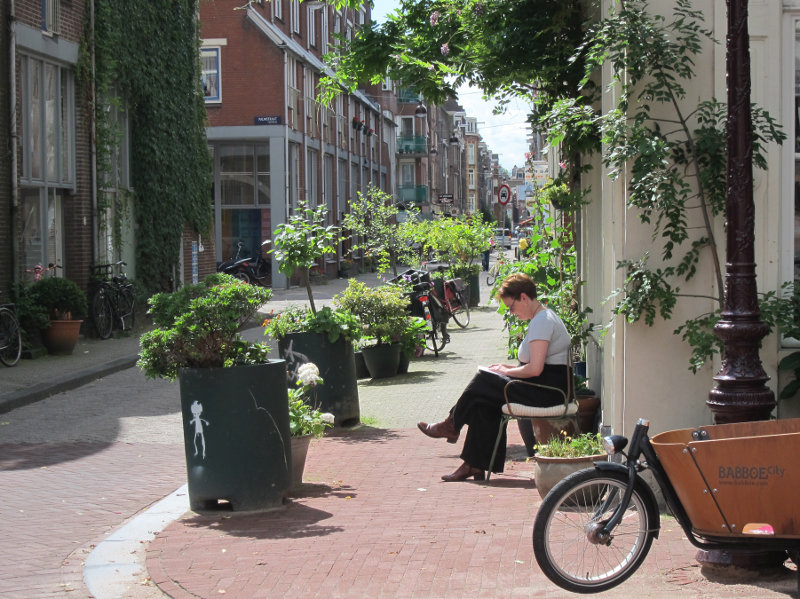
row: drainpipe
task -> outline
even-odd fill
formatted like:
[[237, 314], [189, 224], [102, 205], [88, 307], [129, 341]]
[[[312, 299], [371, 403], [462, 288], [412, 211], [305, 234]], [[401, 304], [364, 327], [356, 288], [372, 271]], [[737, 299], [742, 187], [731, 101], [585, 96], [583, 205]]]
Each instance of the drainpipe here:
[[[283, 222], [287, 223], [290, 211], [289, 195], [290, 179], [291, 175], [289, 161], [289, 137], [290, 127], [288, 119], [289, 110], [288, 107], [288, 102], [284, 102], [284, 159], [285, 163], [284, 168], [284, 185], [285, 189], [284, 196], [284, 209]], [[282, 51], [283, 55], [284, 77], [283, 88], [288, 91], [288, 61], [287, 48], [286, 44], [279, 44], [278, 46]], [[278, 265], [273, 252], [272, 257], [273, 288], [275, 285], [275, 278], [279, 278], [284, 275], [278, 271]], [[285, 288], [288, 289], [290, 285], [290, 280], [287, 275], [285, 278]], [[274, 238], [273, 234], [274, 228], [271, 232], [271, 238]]]
[[19, 283], [19, 269], [17, 263], [17, 217], [19, 205], [18, 170], [17, 120], [16, 115], [17, 104], [16, 99], [17, 95], [16, 76], [16, 54], [15, 50], [16, 36], [15, 0], [10, 0], [8, 5], [10, 28], [9, 51], [9, 89], [10, 111], [9, 130], [11, 146], [10, 169], [11, 193], [11, 253], [12, 279], [15, 283]]
[[91, 213], [92, 259], [95, 264], [99, 262], [98, 225], [97, 168], [96, 127], [96, 116], [97, 92], [95, 83], [96, 77], [95, 48], [95, 5], [94, 0], [90, 0], [89, 6], [90, 16], [90, 88], [90, 112], [89, 116], [90, 124], [90, 173]]

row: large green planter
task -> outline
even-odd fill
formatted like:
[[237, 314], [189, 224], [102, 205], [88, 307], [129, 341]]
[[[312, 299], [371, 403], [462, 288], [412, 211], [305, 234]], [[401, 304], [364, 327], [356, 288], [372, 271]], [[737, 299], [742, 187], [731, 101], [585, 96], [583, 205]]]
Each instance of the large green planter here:
[[264, 510], [281, 506], [291, 483], [291, 456], [286, 371], [284, 360], [276, 360], [266, 364], [225, 368], [182, 369], [179, 376], [190, 506], [193, 510], [215, 509], [222, 500], [229, 502], [234, 511]]
[[394, 376], [398, 373], [401, 351], [402, 346], [398, 343], [386, 344], [371, 346], [362, 348], [362, 352], [368, 370], [372, 378], [386, 378]]
[[307, 362], [313, 362], [318, 368], [324, 383], [316, 387], [316, 397], [321, 411], [334, 414], [334, 426], [354, 426], [360, 422], [360, 413], [354, 351], [351, 343], [341, 338], [335, 343], [330, 343], [326, 334], [311, 332], [299, 332], [289, 334], [278, 342], [279, 355], [286, 361], [290, 375], [300, 366]]
[[475, 273], [469, 275], [464, 282], [466, 283], [469, 295], [469, 304], [470, 308], [479, 306], [480, 300], [480, 273]]

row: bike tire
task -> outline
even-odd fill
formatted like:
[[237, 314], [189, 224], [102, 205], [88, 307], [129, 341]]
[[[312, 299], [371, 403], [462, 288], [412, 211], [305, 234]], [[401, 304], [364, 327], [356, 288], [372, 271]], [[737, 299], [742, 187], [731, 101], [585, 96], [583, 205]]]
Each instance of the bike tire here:
[[118, 316], [122, 331], [133, 331], [135, 324], [135, 303], [133, 291], [130, 287], [124, 287], [118, 291]]
[[466, 328], [470, 321], [470, 314], [469, 299], [467, 295], [456, 291], [455, 298], [458, 303], [458, 305], [452, 313], [453, 321], [462, 329]]
[[627, 473], [598, 470], [591, 468], [574, 473], [562, 480], [548, 493], [538, 511], [533, 528], [533, 547], [536, 560], [545, 575], [559, 587], [577, 593], [597, 593], [619, 585], [637, 570], [649, 551], [657, 525], [658, 511], [652, 503], [652, 496], [642, 488], [643, 481], [637, 480], [628, 506], [619, 525], [614, 529], [609, 543], [600, 543], [590, 537], [593, 524], [608, 521], [623, 495], [628, 482]]
[[486, 282], [488, 286], [492, 286], [495, 282], [497, 277], [497, 272], [495, 271], [490, 270], [487, 274], [486, 278]]
[[7, 308], [0, 308], [0, 337], [4, 344], [0, 349], [0, 360], [6, 367], [12, 367], [16, 365], [21, 357], [22, 345], [21, 331], [15, 314]]
[[234, 277], [243, 281], [246, 283], [250, 284], [252, 282], [250, 276], [246, 271], [242, 270], [239, 270], [234, 273], [233, 274]]
[[429, 322], [431, 326], [430, 330], [426, 333], [426, 347], [438, 356], [438, 352], [443, 349], [447, 342], [447, 336], [442, 329], [446, 325], [432, 318]]
[[105, 290], [98, 290], [92, 298], [91, 309], [91, 317], [94, 328], [97, 335], [100, 339], [107, 339], [111, 337], [113, 326], [113, 314], [111, 304], [106, 294]]

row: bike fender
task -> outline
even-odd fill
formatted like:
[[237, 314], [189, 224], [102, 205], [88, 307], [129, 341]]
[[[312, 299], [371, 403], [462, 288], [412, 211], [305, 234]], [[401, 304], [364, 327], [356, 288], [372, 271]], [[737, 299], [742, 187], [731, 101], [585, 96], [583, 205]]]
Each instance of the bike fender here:
[[[657, 499], [650, 485], [637, 473], [636, 478], [635, 485], [645, 499], [647, 504], [647, 508], [650, 512], [650, 520], [654, 525], [653, 535], [656, 540], [659, 536], [660, 528], [660, 516]], [[613, 462], [599, 461], [594, 463], [596, 469], [604, 471], [613, 471], [623, 473], [627, 478], [628, 474], [628, 469], [625, 465]]]

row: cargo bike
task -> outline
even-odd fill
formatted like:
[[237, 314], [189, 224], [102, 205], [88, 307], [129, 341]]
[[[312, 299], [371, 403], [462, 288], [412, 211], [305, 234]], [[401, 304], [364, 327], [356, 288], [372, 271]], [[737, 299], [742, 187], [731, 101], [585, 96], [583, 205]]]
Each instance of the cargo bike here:
[[705, 551], [784, 551], [797, 565], [800, 554], [800, 503], [795, 495], [800, 487], [798, 455], [800, 448], [800, 419], [734, 423], [668, 431], [649, 438], [649, 421], [640, 418], [629, 440], [619, 435], [605, 437], [606, 453], [625, 456], [625, 463], [603, 462], [562, 479], [545, 497], [534, 522], [533, 543], [535, 557], [544, 574], [559, 587], [578, 593], [594, 593], [610, 589], [630, 577], [640, 567], [660, 529], [659, 510], [654, 493], [640, 474], [649, 469], [662, 492], [668, 507], [692, 544]]

